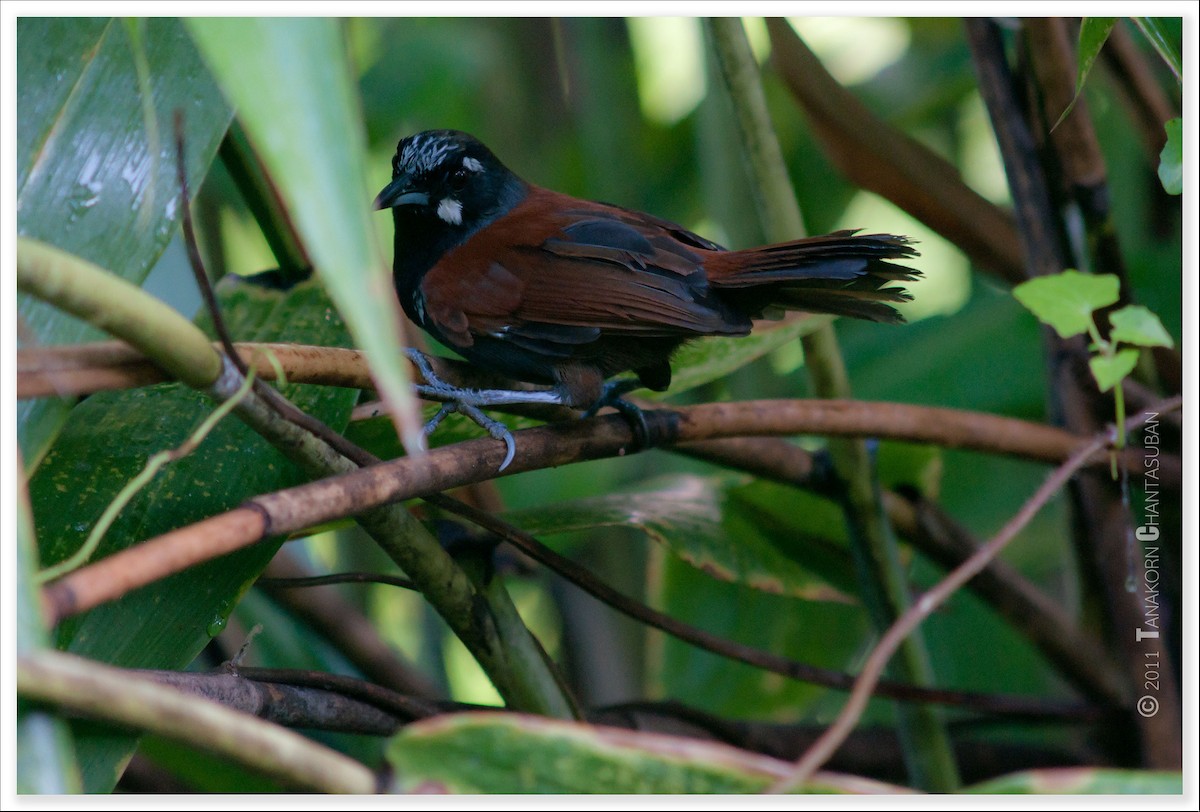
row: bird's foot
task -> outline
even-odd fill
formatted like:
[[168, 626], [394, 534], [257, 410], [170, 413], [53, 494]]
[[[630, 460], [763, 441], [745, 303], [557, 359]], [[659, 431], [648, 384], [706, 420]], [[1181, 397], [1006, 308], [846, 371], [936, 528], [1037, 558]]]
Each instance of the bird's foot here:
[[450, 413], [458, 412], [469, 418], [495, 438], [505, 443], [506, 455], [498, 470], [504, 471], [515, 457], [516, 445], [512, 433], [504, 423], [487, 416], [481, 408], [515, 404], [544, 404], [563, 405], [563, 396], [555, 390], [537, 390], [471, 389], [454, 386], [440, 379], [433, 370], [427, 356], [417, 350], [410, 349], [405, 352], [426, 382], [415, 386], [417, 393], [422, 397], [443, 402], [440, 409], [424, 428], [425, 435], [430, 435]]
[[623, 416], [634, 433], [634, 452], [643, 451], [653, 446], [652, 435], [643, 410], [634, 404], [624, 399], [623, 395], [641, 387], [642, 383], [636, 378], [615, 379], [605, 383], [600, 398], [585, 412], [584, 417], [592, 417], [602, 408], [610, 406]]

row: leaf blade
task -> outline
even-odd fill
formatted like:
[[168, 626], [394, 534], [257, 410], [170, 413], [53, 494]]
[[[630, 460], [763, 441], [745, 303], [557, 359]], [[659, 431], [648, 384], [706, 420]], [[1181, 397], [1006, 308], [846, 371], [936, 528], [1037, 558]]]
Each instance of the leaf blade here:
[[368, 205], [372, 197], [366, 182], [365, 137], [357, 94], [350, 77], [344, 45], [333, 19], [204, 18], [187, 20], [190, 32], [238, 113], [246, 131], [289, 212], [307, 252], [367, 358], [381, 394], [397, 422], [397, 430], [410, 453], [423, 447], [423, 436], [401, 349], [402, 322], [386, 264], [378, 250]]
[[1160, 154], [1160, 163], [1158, 169], [1158, 175], [1165, 191], [1173, 195], [1181, 195], [1183, 190], [1183, 143], [1182, 118], [1175, 118], [1168, 121], [1165, 126], [1167, 139]]
[[1156, 314], [1141, 305], [1129, 305], [1109, 315], [1112, 328], [1110, 335], [1113, 341], [1122, 342], [1144, 347], [1174, 347], [1174, 341]]
[[[169, 243], [179, 216], [173, 154], [155, 148], [145, 126], [146, 109], [140, 96], [134, 46], [125, 27], [110, 19], [49, 18], [33, 17], [18, 20], [18, 195], [16, 203], [18, 234], [42, 240], [108, 269], [139, 286]], [[153, 111], [159, 122], [167, 122], [176, 108], [186, 109], [187, 169], [191, 188], [199, 188], [232, 115], [178, 19], [157, 18], [146, 21], [145, 52], [146, 79], [153, 92]], [[24, 328], [21, 343], [66, 344], [101, 338], [101, 332], [28, 295], [18, 294], [18, 315]], [[27, 468], [34, 469], [64, 422], [74, 399], [42, 398], [17, 403], [18, 438]]]
[[1119, 280], [1114, 275], [1094, 275], [1068, 270], [1058, 274], [1038, 277], [1022, 283], [1013, 288], [1013, 295], [1042, 322], [1054, 328], [1062, 338], [1067, 338], [1088, 332], [1092, 324], [1092, 312], [1115, 303], [1119, 300]]
[[1089, 367], [1101, 392], [1106, 392], [1112, 389], [1128, 376], [1137, 365], [1139, 351], [1135, 349], [1123, 349], [1111, 356], [1095, 356], [1089, 359]]

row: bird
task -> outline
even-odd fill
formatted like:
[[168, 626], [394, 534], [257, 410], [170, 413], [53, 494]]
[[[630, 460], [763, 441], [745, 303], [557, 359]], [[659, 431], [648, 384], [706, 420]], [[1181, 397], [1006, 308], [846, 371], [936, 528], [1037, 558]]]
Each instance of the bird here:
[[918, 255], [909, 238], [890, 234], [862, 234], [851, 230], [731, 251], [673, 222], [622, 206], [585, 200], [529, 183], [505, 166], [482, 141], [465, 132], [439, 128], [401, 138], [392, 161], [392, 178], [374, 200], [375, 210], [391, 209], [394, 225], [393, 281], [399, 301], [409, 320], [476, 366], [543, 389], [461, 390], [438, 379], [423, 354], [408, 351], [427, 383], [417, 392], [445, 403], [425, 429], [430, 434], [446, 414], [460, 410], [507, 444], [504, 469], [516, 450], [507, 427], [483, 414], [482, 408], [519, 403], [551, 403], [595, 412], [607, 404], [625, 413], [645, 440], [639, 411], [621, 396], [637, 388], [665, 391], [671, 382], [671, 356], [683, 343], [709, 336], [746, 336], [756, 320], [794, 309], [894, 324], [904, 320], [892, 304], [912, 299], [898, 283], [918, 279], [921, 271], [900, 264]]

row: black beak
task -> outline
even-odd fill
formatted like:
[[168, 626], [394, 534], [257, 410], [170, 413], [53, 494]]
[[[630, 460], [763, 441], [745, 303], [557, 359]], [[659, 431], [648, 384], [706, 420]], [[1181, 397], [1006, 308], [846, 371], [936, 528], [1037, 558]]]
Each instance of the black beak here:
[[407, 174], [401, 174], [390, 182], [376, 197], [372, 207], [377, 210], [405, 206], [425, 206], [429, 204], [429, 198], [427, 194], [414, 188], [412, 178]]

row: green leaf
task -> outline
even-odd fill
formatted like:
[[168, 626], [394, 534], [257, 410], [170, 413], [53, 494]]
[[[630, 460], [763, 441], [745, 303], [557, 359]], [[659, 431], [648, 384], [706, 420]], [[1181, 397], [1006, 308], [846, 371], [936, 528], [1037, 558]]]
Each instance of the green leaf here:
[[[22, 17], [17, 23], [17, 233], [56, 245], [140, 285], [173, 235], [179, 212], [174, 152], [169, 141], [173, 111], [184, 108], [190, 188], [198, 189], [233, 114], [206, 70], [180, 21], [168, 17], [145, 20], [144, 35], [135, 45], [126, 26], [115, 20], [62, 17]], [[103, 337], [99, 331], [27, 295], [17, 294], [23, 342], [45, 345], [74, 343]], [[18, 437], [27, 468], [34, 469], [68, 414], [74, 399], [47, 398], [17, 402]], [[142, 105], [138, 63], [145, 67], [141, 82], [153, 89], [152, 104]], [[157, 127], [147, 127], [147, 112]]]
[[738, 582], [760, 591], [808, 599], [850, 603], [852, 599], [835, 589], [776, 547], [764, 533], [746, 504], [730, 498], [736, 490], [726, 481], [690, 476], [681, 476], [646, 484], [636, 492], [611, 494], [510, 513], [504, 518], [533, 534], [547, 535], [605, 527], [623, 526], [639, 529], [692, 566], [719, 580]]
[[1090, 768], [1083, 767], [1033, 770], [1009, 774], [968, 787], [963, 791], [975, 794], [1087, 794], [1113, 795], [1133, 794], [1142, 795], [1181, 795], [1183, 791], [1182, 776], [1179, 772]]
[[[60, 561], [80, 546], [92, 524], [126, 481], [141, 469], [150, 454], [177, 446], [214, 407], [207, 397], [175, 383], [122, 392], [97, 393], [75, 407], [61, 434], [29, 484], [44, 566]], [[221, 628], [238, 597], [272, 556], [278, 542], [260, 544], [167, 578], [59, 625], [59, 647], [94, 659], [126, 667], [175, 668], [185, 667]], [[125, 509], [105, 537], [97, 558], [160, 534], [232, 508], [254, 495], [297, 484], [305, 478], [294, 465], [234, 417], [221, 422], [194, 453], [167, 466]], [[283, 293], [229, 276], [219, 286], [220, 301], [232, 334], [239, 340], [280, 341], [346, 346], [350, 339], [321, 288], [313, 281]], [[129, 753], [134, 737], [92, 725], [76, 726], [79, 755], [87, 791], [108, 791], [117, 778], [116, 765]], [[338, 430], [344, 426], [358, 394], [355, 390], [299, 385], [285, 387], [284, 393], [302, 408]]]
[[670, 389], [661, 396], [671, 396], [722, 378], [751, 362], [793, 340], [814, 331], [830, 321], [830, 317], [822, 315], [792, 317], [776, 322], [759, 322], [749, 336], [731, 338], [711, 337], [685, 344], [672, 356], [672, 383]]
[[1117, 303], [1119, 296], [1119, 279], [1113, 275], [1091, 275], [1068, 269], [1060, 274], [1038, 277], [1022, 283], [1013, 288], [1013, 295], [1042, 322], [1053, 327], [1063, 339], [1087, 332], [1092, 323], [1092, 311]]
[[[69, 729], [64, 721], [47, 708], [31, 706], [17, 698], [16, 755], [17, 791], [22, 794], [59, 794], [78, 793], [82, 784]], [[16, 650], [19, 655], [45, 648], [50, 644], [38, 587], [34, 580], [38, 564], [32, 518], [25, 488], [21, 486], [16, 501], [17, 523], [16, 582]]]
[[1178, 48], [1169, 34], [1161, 18], [1147, 17], [1133, 17], [1134, 21], [1178, 79], [1182, 82], [1182, 62]]
[[398, 431], [410, 452], [423, 445], [418, 409], [410, 390], [399, 338], [402, 332], [400, 313], [387, 264], [380, 254], [368, 206], [375, 195], [366, 182], [365, 137], [361, 111], [341, 32], [335, 20], [315, 18], [212, 18], [188, 19], [191, 32], [243, 124], [320, 275], [357, 342], [365, 352], [382, 396], [399, 418]]
[[1082, 90], [1088, 74], [1094, 64], [1117, 21], [1117, 18], [1099, 17], [1084, 17], [1081, 22], [1079, 37], [1079, 48], [1077, 58], [1077, 70], [1076, 95]]
[[1140, 305], [1129, 305], [1109, 315], [1112, 328], [1110, 336], [1113, 341], [1148, 347], [1158, 346], [1174, 347], [1173, 340], [1157, 316], [1147, 308]]
[[1077, 101], [1090, 71], [1103, 46], [1116, 23], [1117, 18], [1099, 17], [1086, 17], [1081, 21], [1077, 62], [1077, 75], [1075, 91], [1071, 101], [1058, 118], [1055, 127], [1070, 113]]
[[1116, 386], [1136, 367], [1140, 351], [1136, 349], [1122, 349], [1112, 356], [1094, 356], [1089, 361], [1089, 366], [1101, 392], [1106, 392]]
[[[393, 792], [539, 794], [740, 794], [761, 792], [786, 772], [789, 764], [717, 743], [504, 713], [468, 713], [443, 716], [410, 725], [389, 742], [387, 757], [393, 772]], [[825, 775], [807, 792], [908, 792], [903, 788], [864, 779]]]
[[1182, 195], [1183, 185], [1183, 159], [1182, 155], [1183, 145], [1182, 118], [1175, 118], [1168, 121], [1165, 126], [1167, 136], [1167, 140], [1160, 154], [1160, 162], [1158, 173], [1161, 183], [1167, 192], [1174, 195]]

